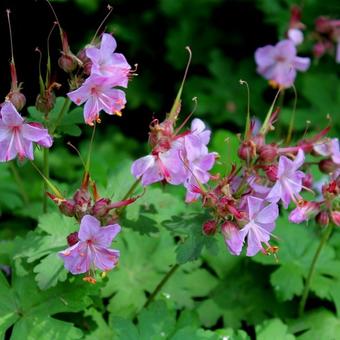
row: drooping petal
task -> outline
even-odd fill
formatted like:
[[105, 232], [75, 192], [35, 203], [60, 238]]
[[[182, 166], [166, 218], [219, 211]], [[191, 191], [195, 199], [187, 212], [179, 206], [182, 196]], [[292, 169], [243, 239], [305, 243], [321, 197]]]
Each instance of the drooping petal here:
[[21, 129], [22, 136], [26, 139], [31, 141], [36, 142], [46, 139], [48, 137], [50, 137], [47, 129], [41, 128], [27, 124], [23, 124], [22, 128]]
[[302, 57], [296, 57], [294, 58], [293, 67], [296, 69], [300, 71], [306, 71], [310, 66], [311, 61], [310, 58]]
[[134, 161], [131, 167], [131, 171], [132, 175], [138, 178], [144, 174], [147, 170], [148, 169], [155, 166], [155, 156], [151, 155], [147, 155]]
[[89, 82], [90, 76], [84, 83], [82, 86], [75, 90], [71, 92], [67, 93], [67, 95], [70, 99], [73, 102], [77, 105], [80, 105], [84, 103], [89, 97], [91, 93], [90, 91]]
[[93, 253], [93, 262], [96, 268], [97, 268], [103, 271], [107, 271], [113, 269], [116, 265], [119, 259], [120, 253], [118, 250], [109, 249], [101, 247], [95, 247]]

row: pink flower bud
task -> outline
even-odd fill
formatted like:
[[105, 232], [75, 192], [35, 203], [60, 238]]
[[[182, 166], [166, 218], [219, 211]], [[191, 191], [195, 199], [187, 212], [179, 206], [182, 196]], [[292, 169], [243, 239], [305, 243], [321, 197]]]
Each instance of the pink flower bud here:
[[18, 110], [16, 111], [21, 111], [25, 105], [26, 103], [26, 99], [25, 95], [18, 91], [11, 91], [7, 96], [7, 97], [15, 107]]
[[321, 172], [328, 174], [333, 172], [337, 169], [337, 165], [330, 159], [324, 159], [319, 162], [319, 168]]
[[276, 182], [278, 178], [277, 176], [278, 172], [278, 168], [277, 165], [270, 165], [265, 167], [265, 172], [268, 179], [273, 182]]
[[212, 220], [208, 220], [210, 221], [206, 221], [203, 225], [203, 233], [208, 236], [213, 235], [215, 234], [217, 229], [217, 225], [216, 221]]
[[89, 208], [90, 210], [91, 202], [91, 198], [90, 194], [87, 190], [83, 189], [78, 189], [80, 190], [77, 190], [73, 197], [75, 204], [75, 215], [76, 215], [78, 219], [81, 219], [86, 213], [87, 215]]
[[333, 211], [332, 210], [331, 215], [332, 220], [336, 226], [340, 226], [340, 211]]
[[302, 183], [304, 187], [308, 188], [312, 188], [313, 183], [313, 179], [312, 174], [309, 173], [308, 172], [302, 180]]
[[75, 204], [74, 200], [65, 200], [60, 203], [59, 208], [62, 214], [63, 214], [66, 216], [73, 217], [75, 214]]
[[78, 52], [77, 56], [79, 59], [83, 64], [83, 70], [86, 75], [90, 75], [91, 71], [92, 64], [91, 60], [87, 57], [85, 49], [83, 49]]
[[99, 218], [103, 217], [108, 214], [108, 213], [110, 209], [109, 205], [111, 201], [109, 201], [111, 200], [106, 198], [102, 198], [98, 200], [95, 203], [92, 208], [92, 212], [95, 217]]
[[242, 143], [238, 150], [238, 156], [242, 159], [248, 161], [252, 160], [254, 157], [256, 153], [256, 147], [254, 143], [250, 141], [246, 141]]
[[78, 232], [74, 232], [72, 233], [67, 236], [67, 240], [68, 244], [70, 247], [76, 244], [79, 240], [78, 236]]
[[321, 212], [317, 214], [315, 218], [316, 222], [317, 223], [321, 226], [323, 227], [328, 225], [329, 223], [329, 216], [327, 212], [325, 211], [321, 211]]
[[67, 73], [73, 72], [77, 67], [78, 64], [76, 60], [70, 56], [66, 54], [63, 54], [59, 57], [58, 62], [59, 67]]
[[276, 146], [274, 145], [269, 144], [261, 147], [259, 151], [259, 155], [261, 160], [266, 162], [270, 162], [274, 161], [278, 154], [278, 150]]
[[313, 55], [318, 58], [322, 57], [325, 54], [326, 50], [326, 46], [321, 42], [317, 42], [313, 47]]

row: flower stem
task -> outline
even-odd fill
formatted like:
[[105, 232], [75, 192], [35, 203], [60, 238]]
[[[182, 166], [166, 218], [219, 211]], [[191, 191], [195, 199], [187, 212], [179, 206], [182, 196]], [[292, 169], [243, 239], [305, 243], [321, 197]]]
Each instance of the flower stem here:
[[49, 132], [52, 136], [53, 134], [61, 122], [65, 113], [68, 111], [71, 104], [71, 101], [67, 98], [66, 97], [63, 105], [59, 113], [55, 123], [54, 126], [51, 127]]
[[304, 312], [305, 307], [308, 296], [311, 283], [316, 268], [316, 264], [318, 259], [332, 232], [334, 227], [334, 223], [330, 223], [326, 230], [325, 230], [315, 254], [314, 255], [308, 274], [305, 284], [301, 300], [299, 306], [299, 316], [302, 316]]
[[9, 162], [9, 165], [14, 177], [15, 181], [16, 182], [21, 196], [25, 204], [28, 204], [29, 202], [29, 198], [25, 189], [23, 180], [22, 179], [18, 171], [17, 170], [16, 166], [13, 162]]
[[[131, 197], [135, 191], [141, 180], [141, 177], [140, 177], [132, 184], [130, 188], [122, 199], [122, 201], [126, 200], [127, 199]], [[123, 210], [127, 207], [125, 206], [124, 206], [116, 210], [118, 216], [122, 214]]]
[[[44, 148], [43, 151], [43, 174], [46, 179], [49, 179], [49, 150], [48, 148]], [[47, 206], [48, 202], [47, 201], [47, 197], [46, 193], [48, 189], [48, 185], [45, 179], [43, 182], [43, 212], [46, 213], [47, 213]]]
[[170, 269], [162, 279], [151, 294], [148, 298], [143, 307], [145, 308], [152, 302], [155, 297], [160, 291], [170, 278], [176, 271], [179, 267], [180, 265], [177, 263], [172, 267]]

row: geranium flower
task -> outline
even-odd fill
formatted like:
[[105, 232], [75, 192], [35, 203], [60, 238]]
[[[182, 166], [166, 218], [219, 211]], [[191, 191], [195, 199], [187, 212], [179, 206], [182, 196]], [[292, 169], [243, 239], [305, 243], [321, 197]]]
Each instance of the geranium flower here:
[[34, 157], [33, 152], [33, 142], [47, 148], [51, 147], [52, 143], [52, 139], [47, 130], [37, 123], [26, 123], [22, 116], [17, 111], [13, 104], [9, 100], [2, 104], [0, 115], [1, 113], [0, 122], [0, 162], [6, 162], [12, 160], [18, 155], [19, 159], [27, 158], [33, 160]]
[[269, 45], [257, 49], [255, 53], [255, 59], [257, 66], [257, 72], [263, 76], [266, 79], [281, 87], [287, 88], [293, 85], [296, 75], [296, 70], [301, 71], [306, 71], [310, 65], [310, 59], [306, 58], [298, 57], [295, 45], [291, 40], [284, 40], [279, 42], [275, 46]]
[[91, 74], [96, 74], [107, 77], [113, 82], [115, 86], [120, 86], [127, 87], [128, 79], [129, 72], [131, 68], [122, 53], [114, 53], [117, 46], [115, 39], [109, 34], [103, 33], [101, 41], [100, 48], [92, 47], [86, 48], [86, 54], [88, 58], [92, 61]]
[[310, 219], [311, 217], [316, 215], [320, 210], [320, 203], [316, 202], [313, 202], [303, 201], [293, 210], [292, 210], [289, 216], [289, 221], [294, 223], [299, 224]]
[[297, 201], [296, 197], [302, 189], [302, 180], [305, 175], [302, 171], [297, 171], [302, 165], [304, 161], [304, 152], [300, 148], [295, 159], [291, 160], [284, 156], [280, 156], [277, 175], [277, 180], [265, 199], [271, 202], [277, 202], [281, 199], [285, 208], [287, 208], [291, 200]]
[[120, 255], [120, 251], [111, 249], [110, 248], [112, 241], [120, 231], [121, 227], [117, 224], [101, 227], [99, 221], [94, 217], [90, 215], [85, 215], [81, 221], [78, 236], [79, 241], [75, 244], [65, 250], [58, 253], [59, 255], [64, 261], [65, 268], [73, 274], [89, 273], [97, 268], [103, 271], [111, 270], [117, 263]]
[[94, 75], [86, 79], [80, 88], [67, 94], [68, 96], [75, 104], [80, 105], [86, 102], [84, 108], [84, 119], [87, 124], [93, 125], [93, 122], [98, 120], [100, 111], [102, 110], [111, 115], [121, 115], [121, 111], [124, 107], [126, 103], [125, 93], [121, 90], [113, 88], [112, 81], [110, 78]]
[[[258, 253], [258, 251], [266, 252], [263, 247], [262, 243], [266, 244], [270, 248], [269, 242], [272, 230], [275, 228], [275, 222], [278, 216], [279, 212], [277, 204], [273, 203], [265, 206], [265, 201], [259, 198], [248, 196], [247, 199], [247, 206], [249, 221], [239, 232], [239, 237], [244, 242], [246, 236], [247, 238], [247, 256], [253, 256]], [[234, 247], [233, 252], [237, 255], [239, 255], [242, 249], [242, 244], [238, 242], [233, 244], [239, 247]]]
[[338, 138], [334, 138], [332, 139], [326, 139], [314, 144], [314, 147], [313, 145], [314, 151], [315, 151], [320, 155], [328, 157], [330, 156], [331, 157], [333, 162], [336, 164], [340, 165], [340, 153], [339, 142]]

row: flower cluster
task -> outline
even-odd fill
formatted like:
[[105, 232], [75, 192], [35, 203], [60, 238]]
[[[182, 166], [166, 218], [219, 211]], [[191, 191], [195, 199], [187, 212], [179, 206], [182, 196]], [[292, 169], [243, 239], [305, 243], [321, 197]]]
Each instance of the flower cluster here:
[[141, 179], [142, 185], [146, 186], [153, 183], [163, 181], [175, 185], [183, 184], [187, 190], [186, 201], [190, 202], [195, 200], [200, 196], [195, 187], [208, 182], [210, 178], [209, 170], [213, 167], [216, 157], [216, 153], [209, 153], [207, 148], [210, 138], [210, 131], [206, 129], [204, 123], [197, 118], [192, 121], [191, 130], [177, 135], [172, 120], [168, 119], [161, 123], [156, 120], [151, 124], [149, 141], [152, 148], [151, 154], [137, 160], [132, 164], [131, 171], [134, 176]]
[[92, 125], [96, 122], [100, 122], [99, 115], [101, 109], [110, 115], [121, 115], [121, 111], [124, 107], [126, 103], [125, 93], [116, 87], [127, 87], [131, 67], [121, 53], [114, 53], [117, 45], [115, 39], [109, 34], [103, 33], [100, 46], [98, 47], [91, 45], [85, 48], [84, 52], [79, 56], [83, 59], [84, 71], [84, 76], [90, 69], [90, 73], [80, 87], [73, 91], [68, 93], [68, 97], [77, 105], [81, 105], [85, 103], [84, 108], [84, 119], [87, 124]]

